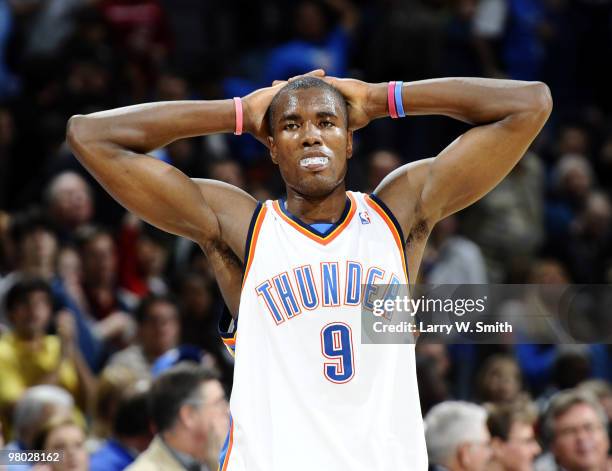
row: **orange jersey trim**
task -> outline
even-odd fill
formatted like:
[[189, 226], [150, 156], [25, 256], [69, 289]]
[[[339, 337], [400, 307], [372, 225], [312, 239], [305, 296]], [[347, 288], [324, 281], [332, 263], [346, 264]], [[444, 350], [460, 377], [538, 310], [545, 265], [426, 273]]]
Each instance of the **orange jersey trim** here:
[[353, 195], [349, 192], [347, 192], [350, 202], [350, 208], [343, 222], [340, 224], [332, 231], [328, 234], [324, 236], [320, 236], [309, 231], [287, 216], [280, 207], [279, 201], [275, 200], [273, 203], [273, 207], [279, 216], [292, 227], [305, 236], [318, 243], [323, 245], [327, 245], [340, 235], [340, 234], [350, 223], [356, 211], [356, 203]]
[[223, 462], [223, 466], [219, 467], [220, 471], [226, 471], [228, 464], [229, 464], [229, 460], [233, 445], [233, 439], [234, 423], [230, 416], [231, 421], [228, 450]]

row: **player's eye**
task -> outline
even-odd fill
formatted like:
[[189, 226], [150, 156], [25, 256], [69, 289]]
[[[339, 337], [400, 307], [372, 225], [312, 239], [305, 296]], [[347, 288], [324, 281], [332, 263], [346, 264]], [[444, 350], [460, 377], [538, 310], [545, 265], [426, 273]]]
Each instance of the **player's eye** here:
[[298, 125], [295, 123], [288, 123], [284, 125], [283, 129], [286, 130], [294, 130], [298, 129]]
[[326, 120], [327, 121], [322, 121], [321, 124], [322, 127], [333, 127], [334, 125], [334, 123], [330, 121]]

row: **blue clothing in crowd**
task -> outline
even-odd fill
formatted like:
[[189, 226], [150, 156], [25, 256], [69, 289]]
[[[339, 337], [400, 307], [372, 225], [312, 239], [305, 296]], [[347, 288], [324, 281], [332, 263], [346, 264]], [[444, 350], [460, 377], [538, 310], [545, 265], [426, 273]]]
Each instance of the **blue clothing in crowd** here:
[[95, 452], [90, 456], [90, 471], [122, 471], [134, 461], [136, 456], [133, 452], [114, 439], [109, 439]]

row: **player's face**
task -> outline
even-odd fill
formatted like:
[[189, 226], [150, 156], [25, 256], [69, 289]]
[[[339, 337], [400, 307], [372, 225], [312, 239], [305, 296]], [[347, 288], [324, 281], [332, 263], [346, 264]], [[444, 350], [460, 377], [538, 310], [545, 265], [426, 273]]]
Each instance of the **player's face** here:
[[290, 190], [304, 196], [319, 197], [326, 196], [343, 183], [347, 168], [347, 160], [352, 156], [352, 133], [347, 129], [345, 112], [337, 97], [328, 91], [314, 88], [287, 93], [278, 104], [274, 127], [270, 141], [270, 152], [273, 162], [278, 165], [283, 179]]

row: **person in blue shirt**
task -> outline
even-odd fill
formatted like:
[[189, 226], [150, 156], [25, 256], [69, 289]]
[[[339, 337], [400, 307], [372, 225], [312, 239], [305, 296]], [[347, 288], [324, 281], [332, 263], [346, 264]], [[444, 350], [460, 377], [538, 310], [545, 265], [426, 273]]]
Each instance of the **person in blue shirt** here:
[[138, 455], [148, 447], [153, 437], [150, 427], [150, 414], [148, 408], [148, 390], [127, 392], [119, 403], [112, 427], [113, 436], [103, 443], [101, 447], [90, 456], [90, 471], [122, 471], [134, 461]]

